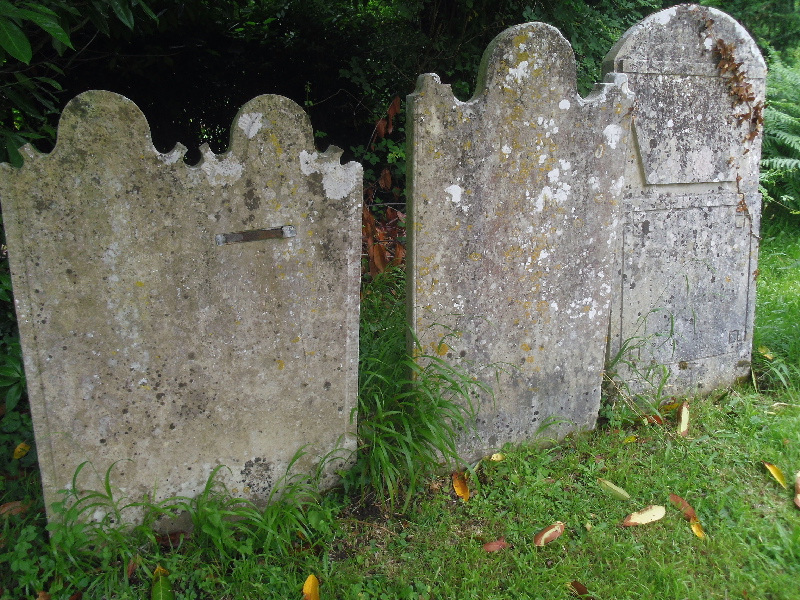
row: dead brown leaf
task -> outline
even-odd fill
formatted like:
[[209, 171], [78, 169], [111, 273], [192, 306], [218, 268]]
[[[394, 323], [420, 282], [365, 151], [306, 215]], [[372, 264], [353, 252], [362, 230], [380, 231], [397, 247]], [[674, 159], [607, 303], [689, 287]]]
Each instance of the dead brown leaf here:
[[510, 544], [505, 541], [504, 537], [500, 537], [498, 540], [484, 544], [483, 549], [488, 552], [496, 552], [506, 548], [510, 547]]

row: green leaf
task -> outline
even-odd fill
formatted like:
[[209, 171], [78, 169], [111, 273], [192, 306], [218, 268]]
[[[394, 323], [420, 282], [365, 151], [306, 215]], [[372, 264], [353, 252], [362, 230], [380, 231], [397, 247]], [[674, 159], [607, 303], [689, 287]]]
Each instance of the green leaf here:
[[159, 576], [157, 575], [154, 579], [151, 595], [151, 600], [175, 600], [174, 592], [172, 591], [170, 582], [168, 576], [164, 575]]
[[133, 30], [134, 26], [134, 17], [129, 5], [123, 1], [119, 0], [108, 0], [108, 3], [112, 8], [117, 16], [129, 29]]
[[32, 11], [34, 10], [19, 10], [20, 16], [35, 23], [54, 38], [70, 48], [74, 49], [70, 40], [69, 34], [60, 26], [57, 15]]
[[4, 17], [0, 17], [0, 46], [10, 55], [28, 65], [32, 57], [32, 50], [29, 41], [23, 32], [18, 26], [8, 19]]
[[158, 16], [141, 0], [133, 0], [132, 5], [135, 6], [140, 6], [147, 16], [156, 21], [158, 21]]

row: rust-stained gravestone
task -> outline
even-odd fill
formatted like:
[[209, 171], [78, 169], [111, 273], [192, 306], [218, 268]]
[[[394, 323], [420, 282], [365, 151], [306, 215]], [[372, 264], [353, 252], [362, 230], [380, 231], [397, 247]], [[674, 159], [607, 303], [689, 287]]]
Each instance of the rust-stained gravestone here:
[[[667, 393], [708, 392], [749, 374], [751, 351], [761, 202], [758, 185], [765, 65], [755, 42], [733, 18], [713, 8], [683, 5], [653, 14], [628, 31], [605, 57], [604, 71], [626, 74], [637, 103], [633, 125], [635, 143], [629, 147], [620, 217], [624, 223], [613, 280], [615, 290], [611, 324], [610, 357], [615, 356], [624, 342], [635, 348], [625, 359], [637, 361], [642, 375], [649, 365], [666, 365], [669, 375]], [[658, 383], [658, 371], [651, 374], [651, 383]], [[636, 379], [635, 373], [625, 372], [624, 376]]]
[[[309, 119], [295, 103], [278, 96], [260, 96], [243, 107], [233, 123], [230, 152], [217, 156], [204, 146], [202, 163], [191, 168], [182, 161], [183, 147], [162, 155], [152, 146], [147, 120], [132, 102], [113, 93], [93, 91], [82, 94], [67, 105], [59, 126], [57, 146], [46, 156], [27, 148], [24, 166], [18, 170], [3, 164], [0, 190], [31, 404], [47, 505], [58, 499], [57, 490], [68, 487], [78, 464], [91, 460], [80, 481], [86, 489], [102, 489], [100, 477], [117, 460], [111, 479], [132, 502], [145, 496], [197, 495], [214, 468], [224, 465], [218, 476], [237, 496], [264, 501], [300, 447], [309, 444], [295, 470], [310, 471], [319, 457], [337, 448], [353, 449], [351, 414], [357, 385], [361, 167], [353, 162], [341, 166], [338, 151], [315, 153]], [[329, 480], [336, 461], [326, 466]]]
[[[575, 61], [570, 45], [556, 29], [539, 22], [513, 27], [496, 37], [483, 56], [476, 95], [468, 102], [459, 102], [435, 75], [423, 75], [409, 99], [411, 199], [410, 213], [409, 308], [413, 328], [425, 350], [458, 360], [497, 391], [494, 402], [484, 397], [477, 422], [482, 442], [466, 442], [471, 451], [529, 439], [550, 416], [571, 420], [571, 427], [592, 428], [597, 417], [614, 273], [612, 269], [620, 226], [618, 206], [625, 185], [624, 166], [628, 151], [632, 99], [623, 76], [613, 75], [583, 100], [576, 91]], [[479, 365], [495, 364], [503, 370], [495, 383], [492, 369], [482, 370]], [[457, 335], [440, 338], [450, 330]]]

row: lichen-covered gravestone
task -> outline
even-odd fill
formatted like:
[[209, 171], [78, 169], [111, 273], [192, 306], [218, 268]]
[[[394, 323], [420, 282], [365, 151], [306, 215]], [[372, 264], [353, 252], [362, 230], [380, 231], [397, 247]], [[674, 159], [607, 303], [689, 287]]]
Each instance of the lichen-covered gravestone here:
[[[3, 164], [0, 192], [45, 497], [49, 508], [83, 461], [92, 461], [79, 480], [82, 488], [101, 489], [101, 476], [117, 460], [111, 475], [118, 494], [139, 501], [145, 494], [194, 496], [202, 490], [213, 469], [234, 494], [257, 501], [266, 499], [298, 450], [307, 445], [306, 455], [295, 464], [295, 472], [310, 472], [320, 457], [338, 448], [353, 449], [351, 414], [357, 387], [361, 169], [356, 163], [340, 165], [340, 151], [315, 152], [309, 119], [295, 103], [278, 96], [260, 96], [243, 107], [233, 122], [230, 151], [217, 157], [204, 145], [201, 164], [191, 167], [182, 161], [183, 147], [165, 155], [154, 149], [145, 117], [131, 101], [109, 92], [91, 91], [72, 100], [62, 114], [55, 150], [47, 156], [26, 147], [25, 165], [19, 170]], [[326, 477], [332, 476], [337, 461], [327, 464]]]
[[[684, 5], [655, 13], [628, 31], [607, 55], [603, 71], [625, 73], [636, 98], [633, 127], [635, 140], [626, 164], [621, 218], [625, 221], [613, 278], [615, 285], [609, 356], [613, 358], [621, 348], [632, 348], [622, 358], [637, 363], [637, 372], [623, 371], [623, 376], [642, 383], [660, 384], [662, 371], [670, 376], [664, 393], [707, 392], [749, 374], [751, 352], [760, 205], [758, 186], [765, 65], [755, 42], [733, 18], [712, 8]], [[647, 371], [652, 365], [665, 365], [665, 370]]]
[[[410, 145], [410, 201], [409, 310], [413, 328], [424, 350], [459, 363], [495, 389], [495, 399], [482, 398], [477, 427], [482, 439], [464, 442], [471, 452], [531, 438], [550, 416], [569, 420], [568, 428], [593, 428], [598, 411], [613, 277], [612, 268], [619, 226], [617, 205], [624, 187], [623, 172], [633, 99], [622, 76], [613, 75], [584, 100], [577, 94], [575, 62], [571, 47], [556, 29], [538, 22], [512, 27], [493, 40], [483, 57], [475, 98], [461, 103], [435, 75], [423, 75], [409, 99]], [[493, 367], [499, 368], [499, 381], [495, 381]]]

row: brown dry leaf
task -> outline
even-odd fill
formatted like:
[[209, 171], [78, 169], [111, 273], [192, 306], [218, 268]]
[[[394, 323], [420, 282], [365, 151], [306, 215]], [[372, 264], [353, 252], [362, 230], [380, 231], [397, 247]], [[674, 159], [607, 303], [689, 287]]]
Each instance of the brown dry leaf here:
[[22, 501], [11, 501], [0, 506], [0, 516], [8, 516], [20, 514], [26, 512], [29, 506], [30, 505], [23, 504]]
[[375, 128], [376, 136], [381, 139], [387, 134], [388, 122], [386, 118], [380, 118], [376, 123]]
[[404, 245], [396, 241], [395, 248], [394, 257], [391, 262], [391, 266], [398, 266], [402, 265], [405, 259], [406, 254], [406, 250]]
[[13, 453], [13, 459], [20, 459], [27, 455], [31, 448], [29, 444], [23, 442], [18, 444]]
[[773, 464], [765, 462], [763, 464], [774, 478], [784, 489], [788, 489], [786, 478], [784, 474], [780, 468]]
[[51, 600], [51, 594], [48, 593], [44, 591], [40, 591], [37, 596], [37, 600]]
[[662, 417], [660, 415], [656, 414], [647, 414], [649, 415], [645, 415], [645, 420], [646, 418], [647, 423], [654, 424], [663, 425], [664, 422]]
[[401, 100], [399, 96], [395, 96], [388, 110], [388, 114], [390, 119], [399, 114], [401, 107]]
[[400, 113], [400, 96], [395, 96], [388, 110], [388, 122], [387, 133], [392, 133], [393, 129], [393, 117]]
[[176, 531], [168, 534], [156, 535], [155, 539], [158, 545], [165, 549], [178, 548], [185, 539], [189, 539], [192, 535], [188, 532], [184, 531]]
[[678, 434], [684, 437], [688, 436], [689, 424], [689, 404], [685, 400], [682, 404], [679, 410], [678, 427]]
[[563, 534], [565, 529], [565, 523], [559, 521], [539, 531], [534, 537], [534, 545], [540, 547], [555, 540]]
[[671, 493], [669, 496], [670, 503], [682, 512], [687, 521], [697, 521], [698, 519], [697, 515], [692, 506], [681, 497]]
[[378, 182], [380, 186], [383, 190], [389, 190], [392, 186], [392, 178], [390, 170], [388, 168], [384, 168], [381, 172]]
[[465, 501], [469, 501], [470, 493], [466, 480], [465, 473], [461, 472], [454, 472], [452, 475], [452, 483], [455, 493]]
[[506, 548], [510, 547], [510, 544], [505, 541], [504, 537], [500, 537], [499, 539], [493, 542], [487, 543], [483, 545], [483, 549], [488, 552], [496, 552]]
[[637, 512], [629, 514], [623, 521], [622, 526], [626, 527], [642, 525], [660, 520], [664, 517], [666, 512], [664, 507], [659, 505], [650, 505]]
[[696, 519], [691, 521], [690, 526], [693, 532], [698, 538], [702, 539], [706, 539], [706, 535], [700, 522]]
[[567, 584], [567, 589], [571, 594], [584, 600], [595, 600], [594, 597], [589, 595], [588, 588], [577, 580], [575, 580]]
[[314, 574], [310, 574], [304, 583], [302, 591], [303, 595], [303, 600], [320, 600], [319, 589], [319, 582], [317, 578]]
[[138, 567], [140, 559], [140, 557], [137, 553], [137, 555], [131, 558], [127, 566], [127, 579], [131, 579], [135, 571]]
[[368, 250], [370, 274], [374, 276], [384, 272], [389, 264], [389, 260], [387, 255], [387, 251], [383, 244], [375, 243], [368, 246]]
[[69, 597], [69, 600], [81, 600], [83, 596], [83, 591], [79, 591], [74, 593]]

